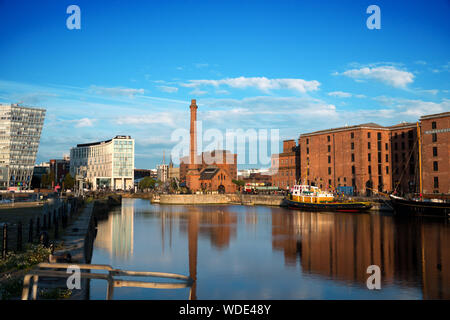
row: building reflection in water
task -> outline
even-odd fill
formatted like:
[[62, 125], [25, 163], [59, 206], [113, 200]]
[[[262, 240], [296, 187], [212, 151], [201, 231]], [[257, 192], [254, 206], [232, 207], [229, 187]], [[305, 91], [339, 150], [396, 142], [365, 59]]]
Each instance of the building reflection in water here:
[[[279, 208], [219, 206], [158, 206], [150, 213], [160, 222], [162, 252], [172, 245], [172, 236], [178, 236], [178, 230], [188, 244], [189, 275], [196, 281], [199, 260], [198, 244], [199, 240], [209, 242], [213, 250], [219, 251], [229, 249], [231, 241], [237, 241], [237, 227], [245, 224], [245, 228], [240, 231], [246, 232], [271, 226], [272, 251], [283, 251], [285, 265], [289, 268], [297, 268], [305, 275], [309, 274], [365, 288], [368, 275], [366, 271], [369, 265], [380, 265], [382, 273], [382, 286], [393, 284], [408, 288], [422, 288], [423, 299], [450, 299], [450, 223], [441, 220], [419, 219], [400, 220], [393, 217], [376, 214], [349, 214], [317, 213], [290, 211]], [[121, 211], [109, 213], [107, 219], [99, 222], [96, 246], [107, 250], [111, 257], [128, 259], [133, 253], [134, 206], [123, 203]], [[190, 291], [190, 299], [197, 299], [197, 280]]]
[[98, 222], [98, 230], [95, 245], [98, 247], [108, 251], [111, 257], [116, 257], [127, 260], [133, 255], [134, 237], [134, 208], [132, 205], [128, 206], [123, 205], [120, 211], [116, 212], [111, 212], [106, 219]]
[[437, 223], [433, 225], [427, 224], [422, 224], [421, 229], [421, 249], [423, 277], [423, 290], [424, 298], [429, 299], [450, 299], [450, 240], [449, 225], [447, 224]]
[[217, 250], [221, 250], [226, 249], [229, 245], [231, 240], [236, 237], [237, 221], [236, 214], [230, 211], [229, 207], [224, 206], [214, 207], [213, 212], [210, 207], [200, 207], [188, 206], [180, 208], [168, 207], [161, 206], [158, 213], [161, 225], [162, 247], [164, 253], [167, 232], [169, 232], [169, 246], [172, 241], [172, 231], [174, 220], [180, 220], [184, 222], [179, 224], [181, 233], [187, 234], [188, 246], [189, 270], [189, 276], [195, 280], [190, 292], [190, 299], [196, 300], [198, 244], [199, 236], [203, 239], [209, 239], [210, 244]]
[[292, 266], [301, 265], [302, 272], [319, 275], [335, 280], [357, 283], [364, 287], [369, 274], [365, 273], [369, 265], [380, 265], [382, 273], [382, 284], [387, 285], [395, 281], [414, 287], [422, 285], [423, 299], [450, 299], [450, 252], [449, 225], [444, 221], [433, 222], [424, 220], [396, 220], [390, 216], [363, 214], [339, 214], [291, 212], [287, 214], [272, 214], [272, 245], [274, 249], [284, 251], [285, 265]]

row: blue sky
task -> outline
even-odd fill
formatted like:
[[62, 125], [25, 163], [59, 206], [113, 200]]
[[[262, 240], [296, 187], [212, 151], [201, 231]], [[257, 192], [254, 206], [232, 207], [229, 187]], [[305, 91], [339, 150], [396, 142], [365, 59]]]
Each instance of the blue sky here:
[[[161, 162], [164, 149], [167, 155], [177, 142], [169, 139], [175, 130], [189, 127], [188, 107], [192, 98], [199, 104], [198, 117], [204, 128], [215, 128], [225, 133], [225, 129], [279, 129], [281, 139], [298, 138], [299, 134], [321, 129], [369, 122], [390, 125], [405, 121], [416, 121], [420, 115], [450, 111], [450, 38], [450, 1], [224, 1], [55, 1], [0, 0], [0, 102], [9, 103], [19, 102], [48, 109], [36, 162], [61, 157], [75, 144], [108, 139], [119, 134], [128, 134], [136, 139], [136, 168], [152, 168]], [[72, 3], [81, 8], [81, 30], [70, 30], [66, 28], [67, 8]], [[369, 30], [366, 26], [367, 6], [377, 4], [381, 10], [381, 30]]]

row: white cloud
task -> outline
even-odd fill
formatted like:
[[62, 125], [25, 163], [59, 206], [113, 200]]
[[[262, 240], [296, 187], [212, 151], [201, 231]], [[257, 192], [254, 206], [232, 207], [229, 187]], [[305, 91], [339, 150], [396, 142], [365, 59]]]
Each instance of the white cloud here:
[[111, 87], [113, 88], [101, 87], [92, 85], [89, 89], [89, 92], [98, 94], [102, 95], [123, 96], [133, 97], [137, 94], [144, 94], [144, 89], [125, 88], [123, 87]]
[[356, 80], [375, 80], [393, 86], [393, 87], [404, 88], [410, 83], [414, 82], [414, 76], [411, 72], [400, 70], [393, 66], [381, 66], [372, 68], [368, 67], [364, 67], [359, 69], [353, 69], [345, 71], [341, 73], [334, 73], [334, 75], [343, 75], [352, 78]]
[[209, 92], [201, 90], [197, 88], [188, 93], [191, 95], [204, 95], [208, 93]]
[[398, 118], [399, 116], [403, 116], [407, 117], [413, 121], [417, 121], [418, 118], [424, 115], [444, 112], [450, 109], [450, 99], [444, 99], [440, 102], [435, 102], [409, 99], [382, 97], [384, 96], [375, 98], [375, 99], [385, 106], [390, 107], [389, 109], [385, 110], [384, 115], [388, 118]]
[[92, 127], [94, 125], [95, 119], [83, 118], [82, 119], [76, 120], [74, 120], [75, 124], [75, 127], [79, 128], [84, 127]]
[[447, 62], [447, 63], [437, 68], [434, 68], [430, 70], [434, 73], [449, 72], [450, 70], [450, 62]]
[[229, 94], [230, 92], [226, 90], [216, 90], [215, 93], [218, 94]]
[[115, 119], [115, 123], [121, 125], [142, 125], [155, 124], [172, 127], [176, 127], [176, 120], [185, 115], [181, 115], [174, 112], [161, 112], [157, 113], [149, 114], [144, 114], [125, 116], [120, 117]]
[[366, 98], [366, 96], [362, 94], [354, 94], [346, 92], [340, 91], [333, 91], [328, 93], [329, 96], [333, 96], [341, 98], [347, 98], [351, 97], [362, 98]]
[[416, 90], [420, 93], [423, 93], [435, 95], [439, 93], [439, 90], [437, 89], [418, 89]]
[[202, 112], [202, 119], [207, 121], [227, 123], [228, 126], [238, 126], [245, 127], [254, 125], [260, 127], [286, 126], [289, 121], [299, 121], [303, 124], [313, 121], [322, 121], [323, 117], [330, 119], [337, 117], [336, 107], [321, 100], [308, 97], [275, 97], [261, 96], [257, 97], [245, 98], [241, 100], [235, 99], [206, 99], [202, 100], [202, 105], [207, 105], [210, 109]]
[[204, 68], [209, 66], [209, 64], [207, 63], [196, 63], [195, 66], [197, 68]]
[[242, 89], [246, 88], [253, 87], [265, 92], [278, 89], [291, 89], [303, 93], [318, 90], [321, 83], [315, 80], [309, 81], [301, 79], [269, 79], [265, 77], [239, 77], [237, 78], [229, 78], [217, 80], [190, 80], [186, 83], [182, 84], [182, 86], [189, 87], [197, 87], [207, 85], [217, 87], [221, 85], [225, 85], [234, 88], [238, 88]]
[[329, 92], [328, 94], [329, 96], [333, 96], [341, 98], [347, 98], [352, 96], [352, 94], [350, 93], [339, 91], [335, 91], [333, 92]]
[[57, 97], [57, 95], [53, 93], [43, 92], [32, 92], [26, 94], [22, 96], [19, 96], [18, 101], [21, 103], [36, 105], [40, 104], [47, 100], [51, 98]]
[[177, 87], [165, 86], [157, 86], [158, 89], [164, 92], [170, 93], [174, 93], [178, 91], [178, 88]]

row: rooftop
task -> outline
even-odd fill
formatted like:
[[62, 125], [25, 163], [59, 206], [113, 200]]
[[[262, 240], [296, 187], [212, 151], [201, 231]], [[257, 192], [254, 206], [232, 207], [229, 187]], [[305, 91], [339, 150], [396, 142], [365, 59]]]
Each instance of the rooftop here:
[[450, 116], [450, 112], [445, 112], [441, 113], [428, 115], [425, 115], [420, 118], [420, 120], [425, 120], [435, 118], [446, 117]]
[[217, 174], [220, 169], [218, 167], [210, 166], [201, 171], [199, 180], [210, 180]]
[[315, 135], [332, 132], [344, 131], [348, 130], [361, 129], [365, 128], [372, 129], [386, 129], [389, 127], [385, 127], [375, 123], [366, 123], [364, 124], [354, 125], [350, 126], [346, 126], [335, 128], [328, 129], [324, 130], [321, 130], [309, 133], [301, 134], [300, 137], [304, 136]]
[[34, 110], [41, 111], [45, 112], [46, 110], [47, 109], [31, 106], [23, 105], [19, 103], [14, 103], [8, 104], [0, 103], [0, 107], [10, 107], [21, 108]]
[[131, 139], [131, 136], [127, 136], [119, 135], [111, 139], [104, 141], [90, 143], [82, 144], [77, 144], [77, 147], [86, 147], [98, 145], [105, 144], [110, 142], [115, 139]]

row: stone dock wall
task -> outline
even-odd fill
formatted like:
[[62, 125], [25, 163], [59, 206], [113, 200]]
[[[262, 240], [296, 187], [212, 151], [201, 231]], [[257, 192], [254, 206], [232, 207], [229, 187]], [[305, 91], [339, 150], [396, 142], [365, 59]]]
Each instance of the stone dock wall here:
[[[196, 205], [219, 204], [229, 204], [252, 205], [280, 206], [283, 200], [284, 196], [280, 195], [259, 195], [237, 194], [184, 194], [182, 195], [166, 194], [164, 195], [160, 195], [157, 202], [161, 204], [168, 204], [187, 205], [192, 204]], [[392, 208], [389, 204], [389, 201], [373, 200], [373, 206], [370, 210], [392, 212]], [[364, 201], [371, 201], [368, 199], [361, 199]]]
[[159, 204], [178, 204], [182, 205], [193, 204], [231, 204], [254, 205], [260, 205], [279, 206], [283, 200], [283, 196], [267, 195], [251, 195], [229, 194], [185, 194], [181, 195], [160, 195], [159, 200]]
[[[70, 253], [71, 257], [71, 263], [75, 265], [78, 264], [90, 264], [93, 252], [93, 246], [97, 231], [97, 219], [99, 215], [103, 215], [110, 210], [111, 207], [121, 204], [121, 196], [111, 196], [105, 199], [97, 199], [87, 204], [83, 207], [78, 210], [80, 210], [75, 216], [65, 231], [58, 240], [59, 243], [63, 244], [61, 249], [55, 252], [55, 254], [62, 253]], [[81, 278], [81, 290], [73, 289], [70, 300], [88, 300], [90, 295], [90, 279]], [[59, 279], [49, 284], [44, 279], [43, 287], [54, 287], [65, 288], [66, 279]], [[90, 272], [84, 270], [81, 272]]]

